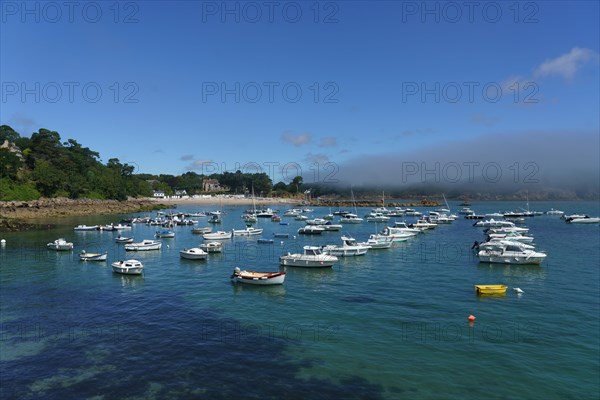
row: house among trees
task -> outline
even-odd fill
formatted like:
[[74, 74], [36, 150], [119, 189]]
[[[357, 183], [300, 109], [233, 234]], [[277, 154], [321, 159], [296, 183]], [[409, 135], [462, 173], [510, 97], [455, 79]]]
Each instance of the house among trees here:
[[225, 191], [225, 188], [221, 187], [219, 181], [215, 179], [205, 179], [204, 178], [202, 187], [204, 192], [212, 192]]
[[153, 193], [153, 197], [158, 198], [164, 198], [165, 196], [165, 195], [164, 191], [154, 191]]
[[0, 144], [0, 149], [6, 149], [10, 152], [15, 154], [15, 155], [21, 159], [23, 159], [24, 158], [22, 153], [20, 149], [13, 143], [12, 143], [7, 139], [5, 139], [3, 144], [1, 146]]
[[175, 196], [180, 197], [187, 196], [187, 191], [185, 190], [176, 190], [175, 192]]

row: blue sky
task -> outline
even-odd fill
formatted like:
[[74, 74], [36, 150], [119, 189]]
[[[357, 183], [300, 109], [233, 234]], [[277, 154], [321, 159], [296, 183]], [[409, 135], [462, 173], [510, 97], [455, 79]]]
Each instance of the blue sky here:
[[[515, 163], [538, 162], [541, 175], [598, 169], [599, 103], [599, 2], [478, 2], [394, 2], [390, 1], [290, 2], [180, 2], [141, 1], [125, 2], [80, 2], [70, 10], [63, 2], [6, 2], [2, 3], [0, 46], [0, 76], [2, 83], [0, 120], [27, 136], [42, 127], [59, 131], [64, 139], [73, 138], [100, 153], [104, 161], [114, 156], [146, 173], [221, 172], [238, 168], [254, 173], [257, 164], [276, 181], [294, 176], [299, 167], [308, 181], [322, 181], [327, 177], [347, 181], [385, 176], [380, 182], [396, 182], [399, 163], [410, 162], [429, 168], [439, 160], [464, 164], [476, 152], [480, 162], [495, 160], [504, 170]], [[584, 156], [564, 150], [575, 143], [586, 148]], [[533, 151], [510, 151], [525, 142]]]

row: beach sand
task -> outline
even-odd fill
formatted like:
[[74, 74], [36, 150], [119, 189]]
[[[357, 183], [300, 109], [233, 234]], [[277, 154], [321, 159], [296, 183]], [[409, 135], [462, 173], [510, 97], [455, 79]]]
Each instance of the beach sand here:
[[257, 206], [283, 204], [291, 205], [300, 204], [302, 200], [289, 198], [256, 198], [254, 199], [250, 198], [228, 197], [216, 197], [204, 198], [200, 197], [194, 198], [188, 197], [190, 198], [167, 198], [147, 199], [160, 204], [171, 205], [202, 205], [221, 206], [251, 205], [256, 204]]

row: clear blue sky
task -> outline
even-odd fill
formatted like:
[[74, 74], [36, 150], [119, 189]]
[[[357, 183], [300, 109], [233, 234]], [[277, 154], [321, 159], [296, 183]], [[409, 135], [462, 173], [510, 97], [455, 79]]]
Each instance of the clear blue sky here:
[[[435, 148], [461, 164], [465, 156], [451, 157], [454, 150], [468, 146], [493, 152], [496, 142], [522, 138], [543, 147], [543, 154], [559, 154], [578, 140], [592, 140], [588, 153], [593, 161], [580, 167], [597, 166], [599, 121], [599, 2], [591, 1], [480, 2], [475, 7], [463, 2], [380, 1], [298, 2], [198, 2], [186, 1], [80, 2], [70, 8], [62, 2], [1, 2], [2, 6], [0, 48], [2, 93], [0, 120], [26, 136], [44, 126], [100, 152], [103, 161], [113, 157], [136, 165], [138, 172], [180, 174], [187, 171], [206, 172], [229, 170], [255, 162], [279, 181], [279, 167], [288, 164], [287, 175], [294, 175], [294, 162], [318, 180], [331, 171], [341, 177], [351, 169], [382, 174], [382, 165], [371, 170], [378, 157], [419, 160]], [[511, 154], [497, 155], [509, 166]], [[319, 164], [319, 176], [314, 175], [315, 162]]]

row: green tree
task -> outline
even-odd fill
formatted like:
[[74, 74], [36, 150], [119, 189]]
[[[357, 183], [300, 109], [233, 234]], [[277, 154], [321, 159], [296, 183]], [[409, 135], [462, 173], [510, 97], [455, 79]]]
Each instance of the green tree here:
[[298, 194], [302, 188], [303, 180], [302, 176], [295, 176], [289, 185], [289, 192]]
[[13, 128], [7, 125], [1, 125], [0, 128], [0, 145], [2, 145], [3, 144], [5, 140], [7, 140], [11, 143], [15, 143], [20, 137], [20, 136], [17, 132], [13, 130]]

